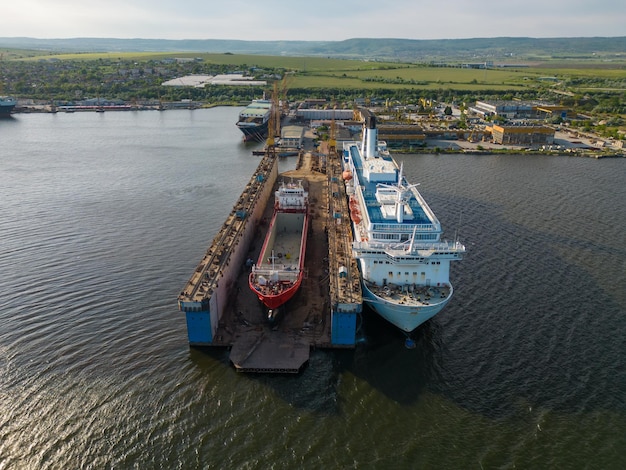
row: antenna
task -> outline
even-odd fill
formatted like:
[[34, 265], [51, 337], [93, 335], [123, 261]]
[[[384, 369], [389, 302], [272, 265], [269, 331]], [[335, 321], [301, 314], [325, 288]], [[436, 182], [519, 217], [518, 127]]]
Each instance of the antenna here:
[[417, 226], [414, 226], [413, 232], [411, 238], [411, 240], [408, 252], [411, 253], [413, 252], [413, 248], [414, 244], [415, 236], [417, 228]]
[[458, 234], [459, 228], [461, 224], [462, 214], [463, 214], [463, 210], [461, 208], [461, 211], [459, 215], [459, 220], [457, 226], [457, 227], [455, 230], [455, 235], [454, 240], [455, 246], [458, 242]]

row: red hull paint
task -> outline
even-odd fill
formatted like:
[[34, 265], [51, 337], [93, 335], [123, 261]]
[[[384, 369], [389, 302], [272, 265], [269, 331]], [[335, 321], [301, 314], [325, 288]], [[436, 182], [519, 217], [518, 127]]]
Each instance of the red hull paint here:
[[[249, 276], [249, 287], [263, 304], [269, 309], [276, 309], [292, 298], [299, 289], [303, 279], [309, 218], [307, 204], [296, 209], [292, 207], [280, 208], [276, 200], [273, 217], [270, 223], [258, 261]], [[299, 248], [291, 237], [289, 254], [285, 253], [285, 260], [282, 253], [273, 253], [283, 241], [277, 242], [283, 232], [290, 232], [293, 238], [296, 230], [301, 232], [299, 238]], [[286, 261], [297, 252], [299, 257], [297, 264]], [[296, 218], [295, 223], [290, 217]]]
[[289, 288], [284, 290], [280, 293], [276, 295], [267, 294], [263, 294], [256, 289], [251, 282], [250, 285], [251, 289], [255, 292], [259, 300], [269, 309], [275, 309], [281, 306], [293, 297], [301, 285], [302, 273], [296, 282]]

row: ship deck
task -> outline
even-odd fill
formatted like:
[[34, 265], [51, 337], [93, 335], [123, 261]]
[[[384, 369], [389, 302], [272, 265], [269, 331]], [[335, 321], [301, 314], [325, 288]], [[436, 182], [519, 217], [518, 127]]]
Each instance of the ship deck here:
[[285, 269], [298, 266], [300, 259], [300, 250], [304, 218], [304, 214], [300, 213], [276, 213], [275, 238], [273, 244], [269, 244], [260, 258], [257, 263], [257, 267], [264, 268], [271, 268], [272, 264], [277, 265], [283, 265]]
[[[376, 198], [376, 194], [377, 182], [367, 182], [363, 173], [363, 162], [359, 149], [355, 146], [350, 146], [350, 154], [357, 174], [355, 175], [358, 182], [363, 187], [363, 195], [365, 200], [370, 221], [373, 223], [389, 223], [390, 221], [384, 217], [381, 209], [381, 205]], [[413, 218], [404, 220], [403, 224], [430, 224], [432, 223], [426, 214], [419, 201], [412, 195], [407, 202], [413, 213]], [[391, 156], [381, 156], [380, 159], [392, 160]], [[395, 219], [390, 223], [399, 224]]]
[[450, 296], [451, 290], [449, 286], [400, 286], [389, 284], [385, 286], [376, 285], [370, 282], [365, 281], [367, 286], [372, 293], [384, 300], [409, 307], [424, 307], [440, 303]]

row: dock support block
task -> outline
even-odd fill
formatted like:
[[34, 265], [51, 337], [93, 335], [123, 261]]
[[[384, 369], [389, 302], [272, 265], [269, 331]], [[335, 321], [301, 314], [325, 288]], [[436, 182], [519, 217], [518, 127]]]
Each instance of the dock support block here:
[[186, 312], [186, 318], [189, 344], [204, 345], [212, 343], [213, 339], [211, 324], [210, 311], [200, 311], [198, 312]]
[[331, 317], [332, 315], [331, 332], [331, 344], [338, 346], [354, 346], [356, 342], [357, 313], [353, 312], [346, 312], [348, 313], [332, 311]]

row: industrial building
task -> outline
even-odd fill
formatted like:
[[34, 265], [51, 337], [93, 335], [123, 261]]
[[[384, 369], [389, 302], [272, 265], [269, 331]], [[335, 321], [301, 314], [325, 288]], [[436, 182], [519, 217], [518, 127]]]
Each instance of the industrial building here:
[[302, 145], [304, 136], [304, 128], [300, 126], [292, 126], [286, 126], [281, 129], [281, 135], [280, 146], [286, 148], [295, 148], [299, 149]]
[[305, 121], [318, 120], [352, 120], [354, 119], [354, 111], [350, 109], [315, 109], [299, 108], [296, 112], [296, 116], [297, 118]]
[[476, 101], [475, 105], [469, 107], [469, 113], [483, 117], [497, 116], [509, 119], [543, 119], [557, 116], [563, 118], [571, 117], [572, 113], [567, 107], [545, 103], [535, 102], [509, 101]]
[[540, 117], [550, 118], [559, 117], [562, 119], [575, 119], [578, 115], [568, 107], [564, 106], [556, 105], [542, 105], [536, 107], [537, 113]]
[[420, 126], [410, 125], [388, 125], [382, 124], [378, 126], [378, 134], [380, 139], [386, 142], [390, 148], [420, 146], [418, 147], [425, 146], [426, 136], [423, 130]]
[[533, 114], [533, 104], [519, 101], [476, 101], [474, 106], [469, 107], [470, 112], [484, 117], [493, 116], [499, 116], [511, 119], [520, 118], [530, 118]]
[[236, 85], [247, 86], [263, 86], [267, 85], [267, 81], [254, 80], [254, 78], [240, 74], [221, 74], [219, 75], [189, 75], [169, 80], [160, 84], [163, 86], [172, 86], [191, 87], [202, 88], [208, 85], [227, 85], [232, 86]]
[[553, 144], [555, 132], [552, 128], [545, 126], [521, 125], [493, 125], [491, 128], [493, 142], [499, 144], [522, 145], [532, 146], [549, 145]]

